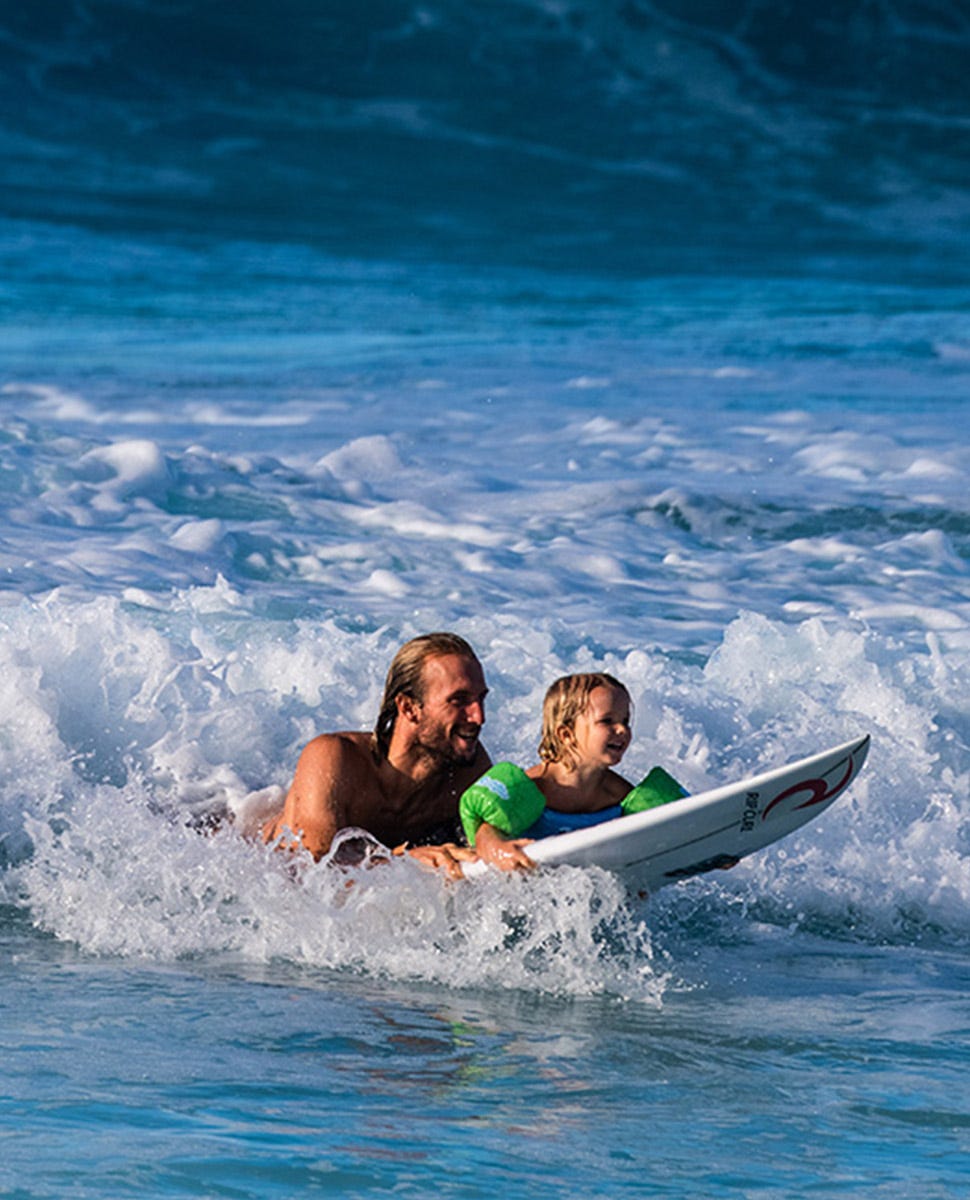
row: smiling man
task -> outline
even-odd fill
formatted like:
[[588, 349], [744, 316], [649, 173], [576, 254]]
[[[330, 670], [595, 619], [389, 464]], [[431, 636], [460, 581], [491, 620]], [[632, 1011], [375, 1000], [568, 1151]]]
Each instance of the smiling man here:
[[[282, 848], [306, 848], [317, 860], [326, 854], [337, 831], [350, 826], [363, 828], [385, 844], [451, 842], [458, 826], [458, 804], [461, 793], [491, 765], [489, 757], [479, 741], [487, 692], [482, 666], [468, 643], [453, 633], [430, 633], [411, 640], [398, 651], [390, 667], [374, 733], [346, 732], [321, 734], [308, 743], [300, 757], [282, 811], [262, 826], [265, 841], [279, 840]], [[448, 849], [437, 849], [420, 856], [458, 872]]]

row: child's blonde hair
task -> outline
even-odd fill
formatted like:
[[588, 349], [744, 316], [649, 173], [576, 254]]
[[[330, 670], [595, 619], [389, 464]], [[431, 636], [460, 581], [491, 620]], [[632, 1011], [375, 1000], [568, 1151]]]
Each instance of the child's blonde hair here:
[[571, 674], [557, 679], [547, 690], [543, 705], [542, 730], [538, 753], [543, 762], [557, 762], [572, 759], [571, 755], [559, 734], [559, 730], [564, 726], [570, 730], [574, 729], [577, 718], [586, 710], [591, 694], [598, 686], [621, 690], [630, 699], [628, 689], [621, 682], [611, 675], [604, 672]]

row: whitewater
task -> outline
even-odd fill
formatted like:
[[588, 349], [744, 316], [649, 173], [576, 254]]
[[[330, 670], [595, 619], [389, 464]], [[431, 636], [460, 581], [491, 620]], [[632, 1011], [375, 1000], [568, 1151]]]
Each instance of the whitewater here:
[[[30, 1136], [3, 1170], [24, 1195], [273, 1194], [437, 1189], [447, 1160], [455, 1195], [481, 1195], [468, 1172], [524, 1188], [503, 1147], [517, 1144], [532, 1195], [619, 1194], [642, 1185], [637, 1122], [649, 1120], [665, 1195], [795, 1195], [804, 1180], [885, 1181], [885, 1195], [935, 1178], [949, 1195], [967, 1130], [949, 1083], [965, 1002], [970, 874], [967, 816], [967, 447], [955, 434], [967, 366], [949, 316], [942, 314], [925, 357], [899, 351], [905, 315], [885, 321], [886, 348], [873, 363], [850, 343], [847, 354], [731, 352], [736, 316], [666, 338], [641, 329], [637, 294], [609, 334], [532, 332], [494, 303], [481, 331], [442, 345], [436, 326], [363, 353], [348, 329], [309, 348], [302, 372], [318, 382], [271, 382], [280, 347], [253, 352], [230, 386], [182, 364], [172, 396], [161, 393], [155, 356], [136, 344], [120, 380], [74, 378], [69, 354], [5, 380], [2, 666], [2, 847], [11, 1100], [9, 1116], [45, 1137], [40, 1184], [23, 1187]], [[491, 689], [484, 737], [493, 755], [532, 761], [544, 688], [562, 672], [603, 667], [626, 681], [634, 701], [633, 777], [658, 760], [696, 791], [869, 731], [872, 759], [850, 793], [814, 825], [734, 869], [636, 901], [607, 873], [572, 869], [457, 888], [401, 860], [356, 874], [286, 861], [240, 836], [249, 816], [280, 795], [303, 743], [321, 729], [371, 727], [388, 661], [403, 639], [431, 628], [456, 628], [478, 648]], [[750, 1175], [749, 1146], [802, 1120], [791, 1072], [830, 1080], [828, 1148], [814, 1167], [790, 1148]], [[326, 1128], [348, 1085], [357, 1133], [270, 1133], [266, 1126], [308, 1102]], [[734, 1137], [723, 1168], [699, 1167], [683, 1141], [688, 1108], [696, 1139]], [[91, 1145], [66, 1191], [50, 1129]], [[414, 1103], [436, 1129], [402, 1150], [397, 1125]], [[412, 1091], [440, 1071], [470, 1078], [448, 1101]], [[190, 1154], [156, 1123], [172, 1103], [199, 1148]], [[372, 1054], [416, 1074], [409, 1085], [370, 1082]], [[224, 1159], [224, 1137], [264, 1174], [246, 1183]], [[759, 341], [785, 341], [787, 318], [760, 319]], [[876, 1063], [840, 1086], [831, 1074], [875, 1053]], [[152, 1131], [134, 1154], [124, 1133], [134, 1119]], [[909, 1131], [877, 1168], [884, 1136]], [[205, 836], [199, 817], [236, 817]], [[698, 1125], [695, 1089], [714, 1096]]]
[[[278, 20], [245, 3], [233, 19], [176, 5], [92, 2], [3, 14], [0, 224], [0, 1038], [0, 1192], [13, 1197], [579, 1196], [955, 1198], [966, 1189], [970, 1004], [970, 443], [962, 56], [970, 36], [959, 8], [893, 5], [894, 24], [835, 25], [801, 14], [782, 37], [768, 8], [558, 5], [282, 6]], [[568, 868], [453, 885], [401, 858], [360, 869], [290, 859], [245, 836], [288, 783], [301, 747], [319, 731], [372, 727], [389, 659], [408, 637], [454, 629], [477, 649], [490, 687], [483, 741], [493, 757], [534, 762], [544, 689], [563, 672], [604, 668], [625, 681], [634, 703], [630, 779], [660, 763], [696, 792], [871, 733], [870, 759], [851, 789], [814, 823], [733, 868], [633, 898], [609, 872]]]

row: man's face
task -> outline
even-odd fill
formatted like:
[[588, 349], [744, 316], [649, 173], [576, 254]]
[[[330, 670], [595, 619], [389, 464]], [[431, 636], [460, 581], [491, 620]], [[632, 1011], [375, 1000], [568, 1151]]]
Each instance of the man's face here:
[[487, 689], [481, 664], [477, 660], [458, 655], [440, 655], [425, 660], [422, 672], [422, 697], [418, 704], [416, 742], [431, 756], [443, 762], [466, 764], [474, 760], [478, 747], [479, 733], [485, 721], [485, 700]]

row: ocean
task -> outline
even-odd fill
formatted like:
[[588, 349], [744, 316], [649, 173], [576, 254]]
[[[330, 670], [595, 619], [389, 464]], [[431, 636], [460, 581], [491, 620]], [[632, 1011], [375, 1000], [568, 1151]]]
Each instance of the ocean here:
[[[14, 1198], [401, 1196], [770, 1200], [965, 1196], [970, 1185], [970, 404], [970, 7], [955, 0], [803, 5], [684, 0], [247, 1], [35, 0], [0, 5], [0, 803], [0, 1194]], [[493, 757], [535, 762], [542, 693], [559, 673], [606, 668], [627, 683], [635, 707], [629, 778], [660, 762], [694, 792], [871, 733], [873, 750], [859, 780], [818, 821], [736, 867], [634, 898], [608, 872], [571, 868], [450, 885], [403, 859], [365, 872], [294, 863], [240, 836], [240, 825], [287, 784], [300, 749], [317, 731], [372, 727], [388, 661], [406, 638], [452, 628], [478, 649], [490, 689], [483, 741]]]

